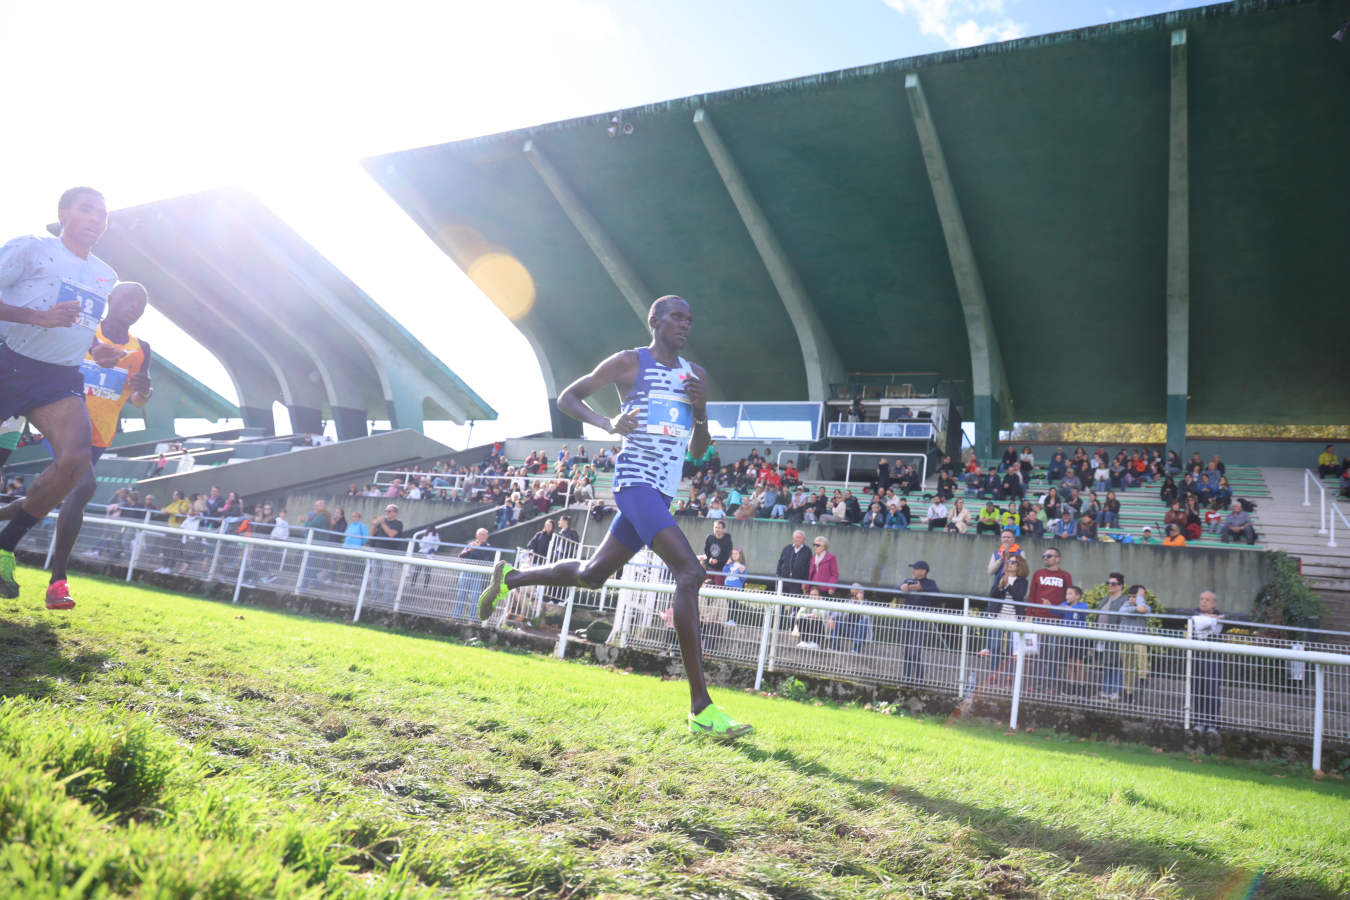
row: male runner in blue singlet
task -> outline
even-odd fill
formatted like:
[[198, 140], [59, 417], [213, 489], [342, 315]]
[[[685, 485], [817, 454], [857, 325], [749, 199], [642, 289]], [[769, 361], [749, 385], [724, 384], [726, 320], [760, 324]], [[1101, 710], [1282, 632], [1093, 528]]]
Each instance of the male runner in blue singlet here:
[[[596, 369], [567, 387], [557, 399], [561, 412], [623, 437], [612, 486], [619, 513], [601, 544], [589, 561], [569, 560], [521, 571], [503, 561], [496, 564], [490, 583], [480, 598], [479, 615], [486, 619], [512, 588], [537, 585], [598, 589], [643, 547], [650, 546], [674, 575], [673, 619], [691, 692], [690, 732], [719, 739], [734, 739], [753, 732], [753, 726], [731, 720], [711, 699], [707, 691], [699, 634], [698, 592], [707, 574], [669, 510], [680, 483], [686, 450], [699, 458], [709, 443], [706, 406], [707, 392], [704, 369], [679, 357], [693, 324], [689, 303], [677, 296], [667, 295], [651, 304], [648, 323], [653, 336], [650, 346], [622, 351], [602, 361]], [[592, 409], [584, 400], [613, 384], [623, 400], [620, 415], [611, 421]]]

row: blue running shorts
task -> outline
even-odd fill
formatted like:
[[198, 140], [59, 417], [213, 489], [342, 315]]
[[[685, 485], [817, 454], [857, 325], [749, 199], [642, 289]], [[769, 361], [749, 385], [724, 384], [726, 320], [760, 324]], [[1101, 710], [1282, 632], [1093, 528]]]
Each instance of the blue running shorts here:
[[19, 415], [28, 415], [31, 411], [51, 404], [66, 397], [84, 398], [84, 385], [79, 366], [65, 366], [36, 360], [15, 352], [0, 343], [0, 421]]
[[627, 548], [635, 552], [651, 544], [657, 534], [676, 523], [670, 511], [672, 499], [648, 485], [627, 485], [613, 490], [614, 499], [619, 512], [609, 527], [609, 533]]

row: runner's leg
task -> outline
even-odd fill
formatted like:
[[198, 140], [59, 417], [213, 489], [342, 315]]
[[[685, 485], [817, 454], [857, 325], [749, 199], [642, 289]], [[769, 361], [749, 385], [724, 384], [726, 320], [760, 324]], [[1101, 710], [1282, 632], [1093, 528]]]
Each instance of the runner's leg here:
[[29, 412], [29, 420], [50, 440], [55, 460], [36, 479], [25, 497], [22, 507], [0, 534], [0, 549], [13, 550], [26, 532], [62, 500], [90, 469], [91, 426], [83, 397], [68, 396]]
[[89, 468], [79, 482], [62, 503], [56, 529], [56, 540], [52, 559], [51, 582], [67, 579], [67, 567], [70, 555], [80, 532], [86, 506], [96, 490], [96, 482], [92, 468]]
[[596, 589], [602, 586], [606, 580], [620, 570], [637, 551], [627, 546], [610, 531], [589, 560], [561, 560], [549, 565], [527, 569], [516, 569], [507, 573], [505, 577], [506, 586], [510, 589], [532, 585], [536, 585]]
[[698, 714], [711, 703], [703, 667], [703, 657], [699, 637], [698, 591], [704, 582], [706, 573], [685, 536], [678, 526], [671, 525], [659, 532], [653, 539], [651, 546], [673, 575], [676, 587], [673, 600], [674, 624], [690, 689], [691, 713]]

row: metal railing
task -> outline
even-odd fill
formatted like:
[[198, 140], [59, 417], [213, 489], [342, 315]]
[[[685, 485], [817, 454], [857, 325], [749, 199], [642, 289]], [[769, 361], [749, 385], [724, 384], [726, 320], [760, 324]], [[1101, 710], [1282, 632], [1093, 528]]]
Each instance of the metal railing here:
[[[1350, 655], [1304, 631], [1297, 640], [1237, 632], [1199, 641], [1192, 620], [1166, 615], [1122, 616], [1124, 627], [1099, 627], [1097, 610], [1086, 611], [1082, 620], [1037, 617], [1035, 607], [961, 594], [909, 594], [868, 588], [864, 596], [895, 598], [896, 605], [784, 594], [785, 581], [747, 574], [747, 589], [704, 586], [699, 601], [704, 653], [710, 658], [756, 666], [757, 688], [767, 672], [797, 673], [949, 692], [963, 700], [1006, 699], [1010, 704], [1010, 725], [1016, 727], [1021, 701], [1104, 712], [1126, 719], [1168, 723], [1185, 728], [1219, 728], [1275, 735], [1312, 737], [1314, 768], [1320, 768], [1323, 740], [1350, 742]], [[265, 586], [352, 607], [354, 622], [369, 608], [477, 624], [476, 601], [502, 551], [475, 547], [475, 558], [455, 560], [414, 555], [414, 549], [358, 549], [314, 541], [312, 531], [303, 542], [183, 529], [134, 519], [87, 516], [73, 557], [125, 565], [128, 581], [137, 570], [173, 571], [202, 581], [232, 585], [235, 603], [244, 587]], [[613, 644], [659, 651], [674, 650], [669, 576], [656, 559], [639, 554], [619, 578], [609, 579], [597, 593], [596, 609], [614, 609]], [[30, 546], [53, 542], [55, 518], [47, 518], [24, 539]], [[571, 612], [582, 591], [568, 590], [558, 649], [565, 649]]]
[[[917, 459], [921, 461], [920, 476], [920, 491], [927, 480], [927, 470], [928, 460], [926, 454], [906, 453], [884, 453], [860, 451], [814, 451], [780, 450], [777, 456], [777, 464], [781, 471], [785, 455], [793, 457], [794, 463], [801, 457], [826, 456], [845, 456], [845, 476], [843, 480], [846, 485], [852, 482], [852, 463], [854, 457], [866, 457], [872, 460], [871, 465], [873, 471], [858, 483], [871, 483], [877, 462], [880, 458], [901, 459]], [[810, 481], [833, 481], [826, 478], [807, 478], [802, 475], [801, 479], [804, 483]], [[800, 474], [802, 467], [799, 463], [798, 468]]]
[[[1303, 483], [1305, 497], [1302, 505], [1306, 507], [1310, 506], [1310, 498], [1309, 485], [1315, 486], [1319, 493], [1319, 524], [1318, 535], [1328, 534], [1326, 502], [1326, 491], [1319, 478], [1311, 473], [1310, 469], [1305, 469]], [[1328, 546], [1334, 546], [1334, 521], [1332, 527], [1333, 533]], [[1335, 509], [1334, 502], [1331, 507]]]
[[[1157, 614], [1128, 617], [1123, 628], [1097, 627], [1093, 610], [1077, 625], [1058, 618], [1019, 618], [1016, 604], [965, 595], [923, 595], [902, 606], [782, 596], [783, 580], [774, 579], [772, 591], [705, 588], [700, 595], [702, 646], [707, 657], [756, 666], [756, 689], [767, 672], [834, 677], [887, 685], [908, 685], [956, 695], [962, 702], [995, 699], [1010, 702], [1009, 725], [1016, 729], [1022, 700], [1211, 732], [1223, 729], [1287, 736], [1312, 736], [1314, 768], [1320, 768], [1323, 739], [1350, 740], [1350, 657], [1336, 644], [1231, 634], [1216, 640], [1197, 640], [1188, 617], [1182, 629], [1160, 627]], [[662, 653], [676, 649], [668, 583], [656, 576], [639, 583], [625, 573], [621, 590], [612, 643]]]
[[900, 440], [926, 440], [934, 438], [937, 433], [934, 425], [929, 420], [916, 421], [848, 422], [829, 422], [827, 428], [827, 436], [831, 438], [885, 439]]

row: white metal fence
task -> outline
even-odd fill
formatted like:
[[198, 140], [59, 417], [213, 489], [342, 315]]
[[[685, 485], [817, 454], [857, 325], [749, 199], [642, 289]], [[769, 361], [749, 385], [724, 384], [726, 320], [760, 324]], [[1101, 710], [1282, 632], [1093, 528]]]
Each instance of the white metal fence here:
[[[1326, 633], [1301, 631], [1286, 639], [1233, 630], [1212, 640], [1199, 640], [1184, 617], [1151, 614], [1124, 618], [1124, 627], [1100, 627], [1092, 610], [1081, 623], [1025, 616], [1025, 605], [949, 593], [902, 596], [896, 591], [868, 589], [862, 603], [787, 593], [781, 580], [748, 575], [745, 589], [705, 586], [700, 595], [701, 632], [707, 657], [756, 666], [758, 687], [767, 672], [839, 677], [880, 684], [917, 686], [967, 699], [1008, 698], [1015, 728], [1022, 700], [1183, 727], [1312, 737], [1314, 766], [1319, 769], [1324, 738], [1350, 743], [1350, 655]], [[475, 559], [416, 556], [413, 549], [354, 549], [318, 540], [288, 541], [182, 529], [133, 519], [87, 516], [73, 557], [125, 566], [128, 582], [137, 571], [175, 572], [203, 581], [233, 585], [236, 603], [243, 586], [265, 587], [354, 607], [354, 621], [369, 607], [476, 624], [476, 601], [502, 551], [474, 548]], [[615, 616], [612, 644], [657, 651], [675, 649], [669, 575], [655, 557], [644, 551], [599, 591], [568, 590], [559, 599], [566, 607], [557, 649], [565, 650], [572, 608], [584, 604]], [[508, 615], [538, 612], [541, 596], [522, 589], [487, 624], [500, 626]], [[24, 549], [51, 551], [55, 517], [46, 519], [25, 538]]]

